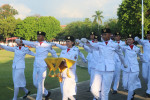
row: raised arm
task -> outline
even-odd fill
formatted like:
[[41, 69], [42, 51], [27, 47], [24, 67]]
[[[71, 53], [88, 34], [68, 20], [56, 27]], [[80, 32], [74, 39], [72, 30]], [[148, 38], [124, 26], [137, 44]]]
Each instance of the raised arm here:
[[82, 52], [81, 53], [79, 49], [79, 55], [84, 63], [88, 62], [87, 61], [85, 58], [84, 54]]
[[8, 51], [14, 52], [15, 51], [14, 47], [7, 46], [3, 45], [0, 44], [0, 47]]
[[61, 44], [55, 44], [55, 46], [56, 46], [62, 50], [68, 49], [67, 48], [67, 46], [59, 45]]
[[49, 50], [49, 51], [53, 57], [57, 58], [58, 57], [55, 50], [51, 47]]
[[36, 42], [26, 41], [28, 40], [22, 40], [22, 43], [26, 45], [30, 46], [34, 48], [36, 47]]
[[139, 38], [140, 37], [135, 37], [134, 40], [138, 42], [140, 45], [144, 45], [144, 41]]
[[26, 50], [26, 54], [28, 54], [34, 56], [35, 56], [35, 53], [33, 52], [29, 49]]

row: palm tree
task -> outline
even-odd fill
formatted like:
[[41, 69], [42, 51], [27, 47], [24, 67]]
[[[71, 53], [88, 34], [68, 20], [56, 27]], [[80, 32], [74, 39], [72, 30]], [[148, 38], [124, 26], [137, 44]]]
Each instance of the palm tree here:
[[98, 33], [99, 31], [99, 25], [102, 24], [102, 18], [104, 18], [102, 15], [103, 12], [98, 10], [99, 11], [95, 11], [96, 14], [91, 17], [94, 17], [94, 19], [93, 23], [98, 23]]

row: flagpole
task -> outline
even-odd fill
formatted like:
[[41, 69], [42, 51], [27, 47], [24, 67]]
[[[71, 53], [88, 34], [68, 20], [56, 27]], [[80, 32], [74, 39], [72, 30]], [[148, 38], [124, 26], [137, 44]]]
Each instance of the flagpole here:
[[142, 41], [144, 38], [144, 11], [143, 4], [143, 0], [142, 1]]

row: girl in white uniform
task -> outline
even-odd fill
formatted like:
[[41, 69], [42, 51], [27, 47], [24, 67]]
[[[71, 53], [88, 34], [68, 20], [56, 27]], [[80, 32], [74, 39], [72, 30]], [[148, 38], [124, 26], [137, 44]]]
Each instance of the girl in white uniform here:
[[11, 47], [3, 45], [0, 45], [0, 47], [8, 51], [14, 52], [15, 54], [14, 53], [14, 58], [12, 67], [12, 71], [13, 75], [11, 76], [13, 76], [14, 90], [14, 95], [13, 100], [17, 100], [17, 97], [19, 92], [19, 88], [23, 89], [25, 93], [25, 96], [23, 98], [25, 99], [30, 92], [29, 90], [25, 88], [26, 86], [26, 81], [24, 73], [25, 66], [25, 62], [24, 58], [25, 60], [25, 55], [28, 54], [34, 56], [36, 55], [26, 47], [24, 47], [22, 43], [17, 43], [18, 45], [19, 46]]
[[129, 68], [123, 68], [123, 85], [124, 89], [128, 90], [128, 95], [127, 100], [133, 100], [134, 98], [134, 94], [135, 96], [134, 90], [138, 88], [141, 88], [141, 84], [140, 80], [138, 76], [139, 76], [139, 64], [137, 58], [137, 53], [140, 58], [142, 62], [143, 60], [144, 62], [143, 57], [140, 51], [140, 48], [136, 47], [133, 43], [134, 42], [133, 37], [130, 33], [127, 39], [127, 44], [129, 45], [125, 46], [121, 46], [121, 48], [125, 55], [125, 62], [128, 67]]
[[[76, 96], [76, 91], [77, 89], [76, 84], [77, 80], [76, 69], [76, 62], [72, 67], [71, 66], [69, 70], [69, 74], [71, 77], [70, 79], [67, 75], [67, 69], [65, 69], [62, 73], [62, 78], [63, 78], [61, 83], [60, 84], [62, 96], [62, 100], [66, 100], [70, 99], [72, 100], [76, 100], [74, 96], [75, 94]], [[66, 45], [68, 48], [64, 50], [61, 51], [60, 57], [61, 57], [69, 59], [76, 61], [77, 61], [79, 53], [79, 49], [78, 48], [74, 46], [74, 41], [75, 41], [73, 36], [67, 36], [66, 39]]]

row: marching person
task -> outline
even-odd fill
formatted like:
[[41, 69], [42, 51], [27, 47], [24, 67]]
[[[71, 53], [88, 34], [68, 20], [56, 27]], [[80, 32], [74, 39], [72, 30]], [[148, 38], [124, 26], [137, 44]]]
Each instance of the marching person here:
[[[68, 77], [67, 74], [67, 67], [62, 73], [62, 82], [60, 84], [62, 96], [62, 100], [66, 100], [70, 99], [72, 100], [76, 100], [74, 96], [75, 96], [77, 91], [76, 82], [78, 81], [76, 73], [76, 63], [71, 67], [69, 69], [69, 73], [71, 77]], [[75, 42], [75, 40], [73, 36], [67, 36], [65, 37], [66, 43], [67, 48], [61, 51], [60, 57], [66, 58], [72, 60], [77, 61], [79, 53], [80, 52], [78, 48], [74, 46]]]
[[142, 63], [142, 75], [145, 80], [147, 84], [146, 96], [150, 98], [150, 31], [148, 31], [147, 34], [147, 40], [143, 40], [138, 38], [139, 37], [135, 37], [135, 41], [136, 41], [141, 45], [142, 45], [144, 50], [142, 51], [144, 51], [143, 56], [143, 57], [146, 62], [144, 63]]
[[14, 95], [13, 100], [17, 100], [17, 97], [19, 92], [19, 88], [23, 90], [25, 93], [25, 95], [23, 97], [24, 100], [30, 93], [31, 92], [27, 89], [26, 88], [26, 81], [24, 73], [25, 65], [25, 55], [28, 54], [34, 56], [36, 55], [26, 47], [23, 47], [25, 46], [21, 43], [17, 41], [16, 41], [18, 46], [12, 47], [7, 46], [3, 45], [0, 45], [0, 47], [8, 51], [14, 52], [14, 58], [12, 68], [12, 74], [14, 86]]
[[134, 42], [134, 38], [132, 34], [129, 34], [127, 40], [127, 46], [120, 46], [125, 55], [125, 63], [127, 64], [128, 68], [122, 68], [123, 72], [123, 85], [124, 89], [128, 90], [128, 95], [127, 100], [133, 100], [134, 98], [135, 93], [134, 90], [138, 88], [141, 88], [141, 84], [140, 80], [138, 76], [139, 76], [139, 64], [137, 58], [137, 53], [140, 58], [142, 62], [143, 61], [144, 63], [144, 60], [139, 48], [133, 44]]
[[55, 50], [52, 49], [52, 45], [48, 43], [44, 40], [46, 34], [47, 33], [38, 31], [37, 34], [37, 40], [38, 41], [34, 42], [23, 40], [21, 40], [23, 44], [30, 46], [34, 48], [36, 48], [36, 52], [34, 64], [33, 77], [33, 83], [34, 85], [37, 89], [37, 95], [36, 100], [42, 100], [42, 96], [44, 93], [45, 97], [45, 100], [47, 100], [51, 94], [51, 92], [49, 92], [49, 91], [45, 89], [44, 84], [45, 79], [46, 77], [47, 69], [47, 65], [44, 60], [46, 58], [47, 58], [49, 52], [51, 53], [53, 57], [57, 57]]
[[[121, 69], [122, 67], [120, 66], [123, 66], [121, 63], [120, 59], [117, 53], [115, 55], [115, 70], [113, 79], [114, 85], [113, 83], [113, 88], [112, 93], [115, 94], [116, 94], [119, 86], [120, 76]], [[126, 45], [124, 41], [121, 41], [121, 36], [120, 32], [117, 32], [113, 35], [115, 35], [114, 38], [116, 43], [120, 46], [125, 46]]]
[[114, 42], [110, 40], [111, 34], [111, 30], [107, 28], [106, 29], [102, 29], [102, 36], [104, 41], [98, 44], [90, 43], [92, 47], [93, 47], [99, 50], [100, 56], [98, 63], [97, 61], [98, 65], [95, 69], [94, 75], [94, 79], [92, 84], [91, 87], [91, 91], [95, 98], [97, 98], [94, 100], [108, 100], [108, 96], [110, 89], [113, 78], [113, 76], [115, 69], [115, 63], [114, 59], [115, 55], [115, 52], [117, 52], [121, 60], [125, 66], [126, 68], [125, 62], [124, 64], [124, 59], [123, 55], [119, 49], [119, 45]]

